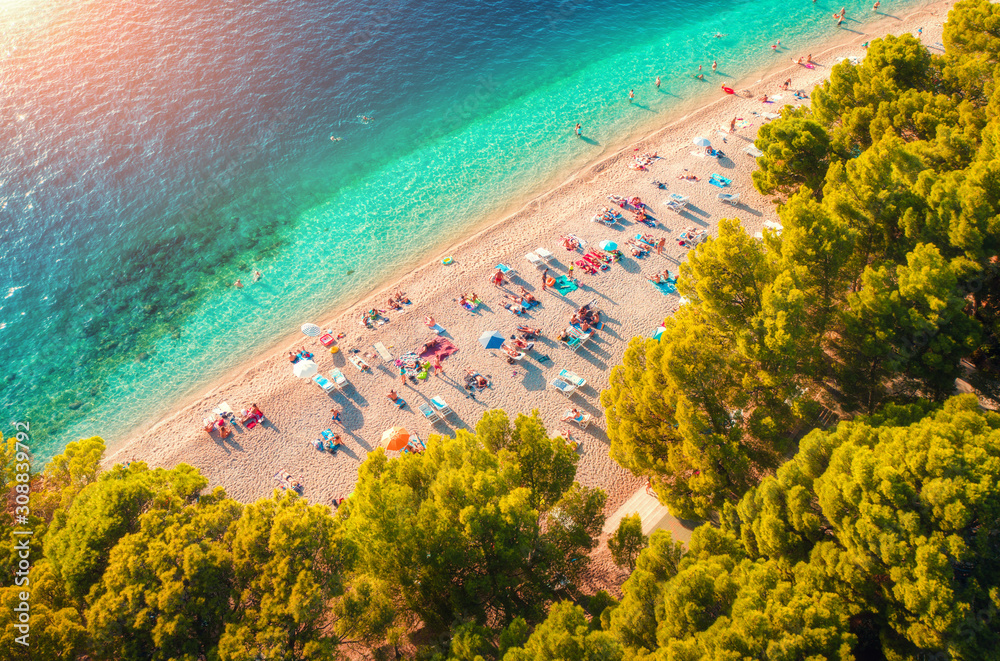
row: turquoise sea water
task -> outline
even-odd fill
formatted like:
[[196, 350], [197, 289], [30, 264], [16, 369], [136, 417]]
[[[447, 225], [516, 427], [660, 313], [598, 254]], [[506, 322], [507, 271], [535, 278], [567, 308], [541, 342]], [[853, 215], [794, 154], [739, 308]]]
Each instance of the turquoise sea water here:
[[[595, 158], [688, 100], [714, 97], [720, 84], [790, 57], [836, 30], [830, 17], [843, 2], [742, 2], [737, 0], [555, 1], [338, 1], [309, 0], [110, 2], [103, 0], [0, 0], [0, 327], [0, 403], [8, 420], [31, 419], [42, 457], [82, 435], [100, 434], [113, 443], [136, 425], [154, 420], [177, 401], [337, 303], [352, 300], [441, 242], [467, 230], [566, 171]], [[871, 19], [870, 3], [850, 2], [847, 17]], [[572, 136], [575, 122], [583, 122], [586, 141]], [[709, 82], [690, 78], [701, 63]], [[902, 15], [904, 7], [883, 3], [882, 10]], [[264, 273], [261, 283], [249, 283], [255, 267]], [[240, 291], [230, 285], [238, 276], [248, 285]], [[636, 89], [636, 103], [626, 103], [628, 89]]]

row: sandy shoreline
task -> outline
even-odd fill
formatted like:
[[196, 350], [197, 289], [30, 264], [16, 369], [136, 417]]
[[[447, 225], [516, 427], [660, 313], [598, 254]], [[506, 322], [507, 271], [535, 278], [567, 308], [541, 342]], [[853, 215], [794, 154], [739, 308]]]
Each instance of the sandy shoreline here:
[[[923, 42], [934, 50], [941, 39], [941, 25], [952, 3], [948, 0], [926, 6], [905, 17], [887, 17], [860, 33], [841, 32], [812, 52], [815, 70], [794, 66], [787, 58], [807, 54], [788, 51], [784, 66], [771, 67], [759, 82], [737, 81], [735, 89], [750, 89], [755, 99], [723, 95], [575, 172], [564, 183], [531, 199], [520, 210], [463, 238], [459, 244], [434, 250], [434, 258], [373, 294], [314, 320], [323, 327], [348, 334], [336, 355], [324, 351], [317, 340], [297, 334], [287, 338], [260, 357], [233, 369], [201, 395], [193, 396], [155, 424], [137, 430], [107, 455], [106, 464], [140, 459], [159, 467], [185, 462], [199, 467], [213, 485], [223, 485], [232, 497], [248, 502], [272, 493], [276, 473], [285, 469], [305, 484], [304, 496], [319, 503], [350, 493], [360, 464], [388, 426], [402, 425], [425, 439], [430, 433], [446, 434], [459, 427], [474, 428], [484, 410], [502, 407], [512, 416], [537, 408], [552, 435], [569, 429], [582, 446], [577, 480], [586, 485], [603, 487], [608, 493], [607, 514], [618, 508], [642, 483], [610, 460], [599, 394], [632, 336], [648, 336], [678, 305], [678, 296], [661, 294], [646, 278], [668, 267], [674, 275], [687, 250], [677, 245], [677, 236], [689, 225], [713, 232], [720, 218], [739, 217], [751, 235], [776, 216], [772, 203], [753, 189], [749, 179], [756, 162], [741, 150], [752, 143], [764, 113], [777, 113], [785, 103], [795, 103], [790, 92], [780, 92], [779, 83], [791, 76], [793, 89], [810, 89], [829, 75], [830, 67], [843, 56], [864, 56], [860, 43], [888, 33], [901, 34], [923, 26]], [[594, 245], [606, 238], [621, 244], [639, 232], [668, 239], [665, 256], [627, 257], [607, 271], [590, 276], [574, 269], [581, 288], [565, 297], [541, 290], [541, 272], [524, 255], [542, 245], [553, 253], [552, 275], [562, 275], [582, 254], [563, 249], [558, 237], [570, 232]], [[396, 367], [375, 358], [370, 374], [358, 372], [345, 358], [348, 350], [372, 351], [371, 344], [382, 341], [395, 358], [434, 338], [422, 321], [426, 314], [435, 317], [459, 351], [443, 361], [445, 375], [402, 388]], [[247, 431], [240, 426], [224, 441], [203, 431], [201, 422], [207, 411], [224, 400], [238, 411], [256, 401], [268, 416], [268, 425]], [[515, 368], [477, 343], [481, 332], [494, 329], [509, 337], [519, 323], [542, 328], [544, 336]], [[577, 307], [594, 300], [607, 322], [592, 341], [575, 354], [552, 339]], [[321, 375], [340, 368], [352, 384], [343, 391], [327, 394], [312, 382], [293, 377], [287, 357], [288, 348], [304, 346], [315, 352]], [[635, 223], [626, 211], [624, 229], [591, 222], [591, 217], [609, 204], [607, 195], [640, 196], [660, 223], [655, 230]], [[413, 302], [403, 313], [387, 312], [390, 322], [371, 331], [356, 323], [362, 309], [385, 308], [386, 291], [402, 288]], [[521, 284], [543, 302], [522, 319], [503, 309], [504, 293], [517, 291]], [[564, 368], [574, 371], [589, 382], [570, 401], [546, 385]], [[415, 407], [441, 395], [455, 411], [444, 423], [429, 424]], [[334, 456], [316, 451], [310, 442], [328, 427], [343, 435], [347, 448]], [[471, 399], [464, 395], [462, 377], [468, 368], [490, 376], [493, 386]], [[692, 136], [707, 136], [730, 158], [721, 160], [692, 156]], [[487, 282], [497, 262], [513, 265], [520, 276], [503, 291]], [[586, 431], [559, 420], [571, 405], [594, 416]], [[644, 172], [629, 169], [634, 153], [655, 152], [661, 157]], [[474, 314], [457, 305], [459, 294], [476, 292], [486, 305]], [[752, 123], [726, 139], [715, 133], [736, 115]], [[665, 208], [671, 192], [690, 197], [689, 208], [680, 215]], [[735, 209], [716, 200], [718, 192], [739, 192], [741, 205]], [[713, 171], [733, 180], [725, 191], [707, 183]], [[400, 411], [384, 395], [393, 387], [409, 404]], [[755, 98], [764, 93], [784, 96], [778, 103], [764, 105]], [[330, 408], [342, 410], [343, 426], [330, 421]], [[702, 178], [697, 182], [676, 179], [684, 171]], [[445, 253], [455, 259], [449, 267], [439, 263]], [[606, 558], [599, 558], [601, 567], [615, 575]], [[666, 191], [652, 186], [652, 180], [666, 182]]]

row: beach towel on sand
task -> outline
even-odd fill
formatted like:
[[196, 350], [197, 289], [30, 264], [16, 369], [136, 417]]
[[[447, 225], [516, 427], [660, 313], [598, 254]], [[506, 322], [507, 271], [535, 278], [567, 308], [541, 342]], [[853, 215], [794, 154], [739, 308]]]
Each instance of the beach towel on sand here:
[[444, 338], [438, 338], [429, 344], [427, 348], [420, 353], [420, 358], [429, 359], [435, 357], [442, 359], [458, 351], [458, 347], [448, 339]]
[[651, 280], [650, 281], [658, 291], [665, 295], [677, 294], [677, 290], [675, 286], [674, 282], [668, 282], [656, 283]]
[[556, 278], [555, 284], [553, 288], [557, 290], [560, 295], [564, 296], [578, 289], [577, 283], [563, 275], [561, 275]]

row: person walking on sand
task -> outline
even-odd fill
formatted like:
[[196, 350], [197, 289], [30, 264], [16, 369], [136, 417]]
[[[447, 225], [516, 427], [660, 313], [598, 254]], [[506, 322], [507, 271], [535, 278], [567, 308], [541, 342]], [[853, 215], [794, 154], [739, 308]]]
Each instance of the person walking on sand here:
[[734, 117], [731, 122], [730, 125], [730, 133], [735, 133], [736, 127], [736, 123], [737, 119], [738, 118]]
[[332, 416], [332, 421], [337, 422], [343, 424], [341, 418], [341, 412], [335, 408], [331, 408]]
[[433, 365], [435, 375], [439, 376], [444, 374], [444, 370], [441, 361], [441, 357], [438, 355], [436, 355]]
[[657, 244], [656, 249], [656, 255], [662, 255], [664, 247], [665, 247], [666, 239], [665, 237], [661, 237]]
[[547, 266], [542, 273], [542, 290], [545, 291], [547, 290], [547, 284], [549, 269]]
[[661, 85], [661, 78], [658, 76], [657, 76], [655, 81], [655, 85], [657, 89], [659, 89]]
[[406, 375], [406, 371], [405, 367], [400, 366], [400, 376], [403, 386], [407, 385]]
[[811, 53], [807, 55], [806, 62], [808, 63], [812, 63], [812, 58]]
[[880, 6], [880, 0], [876, 0], [876, 1], [873, 6], [872, 10], [873, 12], [877, 12]]

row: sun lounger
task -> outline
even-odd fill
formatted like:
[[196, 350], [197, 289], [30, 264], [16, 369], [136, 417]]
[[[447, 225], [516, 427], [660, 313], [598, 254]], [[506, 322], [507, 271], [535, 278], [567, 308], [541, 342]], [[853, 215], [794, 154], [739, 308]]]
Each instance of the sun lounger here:
[[546, 249], [541, 247], [538, 247], [535, 252], [540, 258], [546, 261], [553, 260], [554, 254]]
[[515, 361], [521, 361], [525, 357], [525, 353], [512, 348], [505, 344], [502, 344], [501, 347], [503, 354]]
[[418, 409], [423, 415], [427, 420], [433, 423], [440, 421], [441, 417], [431, 408], [425, 404], [418, 405]]
[[562, 369], [557, 377], [572, 385], [577, 388], [581, 388], [586, 384], [586, 380], [580, 377], [573, 372], [565, 369]]
[[571, 421], [577, 423], [582, 429], [586, 429], [592, 419], [592, 415], [587, 413], [581, 413], [574, 417], [572, 411], [567, 411], [563, 418], [564, 421]]
[[757, 148], [753, 144], [743, 149], [744, 152], [751, 156], [755, 158], [763, 156], [763, 152]]
[[783, 225], [778, 222], [768, 220], [763, 223], [763, 227], [779, 231], [783, 229]]
[[373, 344], [373, 346], [380, 357], [383, 361], [388, 362], [393, 360], [392, 356], [385, 346], [383, 342], [377, 342]]
[[689, 197], [681, 195], [677, 193], [673, 193], [669, 196], [670, 199], [680, 203], [685, 204], [689, 201]]
[[431, 402], [434, 407], [441, 415], [446, 416], [453, 413], [453, 410], [447, 404], [443, 398], [439, 396], [431, 397]]
[[559, 378], [556, 378], [549, 382], [549, 385], [557, 390], [562, 394], [569, 397], [576, 391], [576, 387], [570, 383]]
[[500, 271], [505, 276], [509, 277], [516, 273], [516, 269], [507, 265], [503, 263], [501, 263], [496, 266], [496, 269]]
[[666, 203], [667, 208], [672, 211], [679, 213], [686, 207], [686, 203], [675, 201], [677, 200], [671, 200]]
[[348, 359], [358, 370], [363, 372], [371, 369], [369, 365], [359, 356], [352, 356]]
[[717, 199], [724, 203], [729, 204], [733, 206], [737, 206], [739, 202], [740, 195], [738, 193], [730, 194], [722, 193], [717, 194]]
[[341, 389], [348, 384], [348, 380], [341, 370], [335, 368], [331, 373], [331, 378], [336, 388]]
[[759, 115], [766, 119], [771, 120], [776, 119], [780, 117], [780, 114], [776, 113], [766, 112]]
[[537, 267], [542, 266], [544, 263], [542, 259], [533, 252], [529, 252], [524, 257], [533, 265]]
[[438, 335], [440, 335], [446, 331], [440, 324], [436, 323], [434, 325], [429, 327], [431, 331]]
[[333, 382], [330, 381], [324, 377], [320, 374], [317, 374], [312, 377], [312, 381], [315, 383], [325, 391], [329, 392], [334, 389], [335, 386]]

